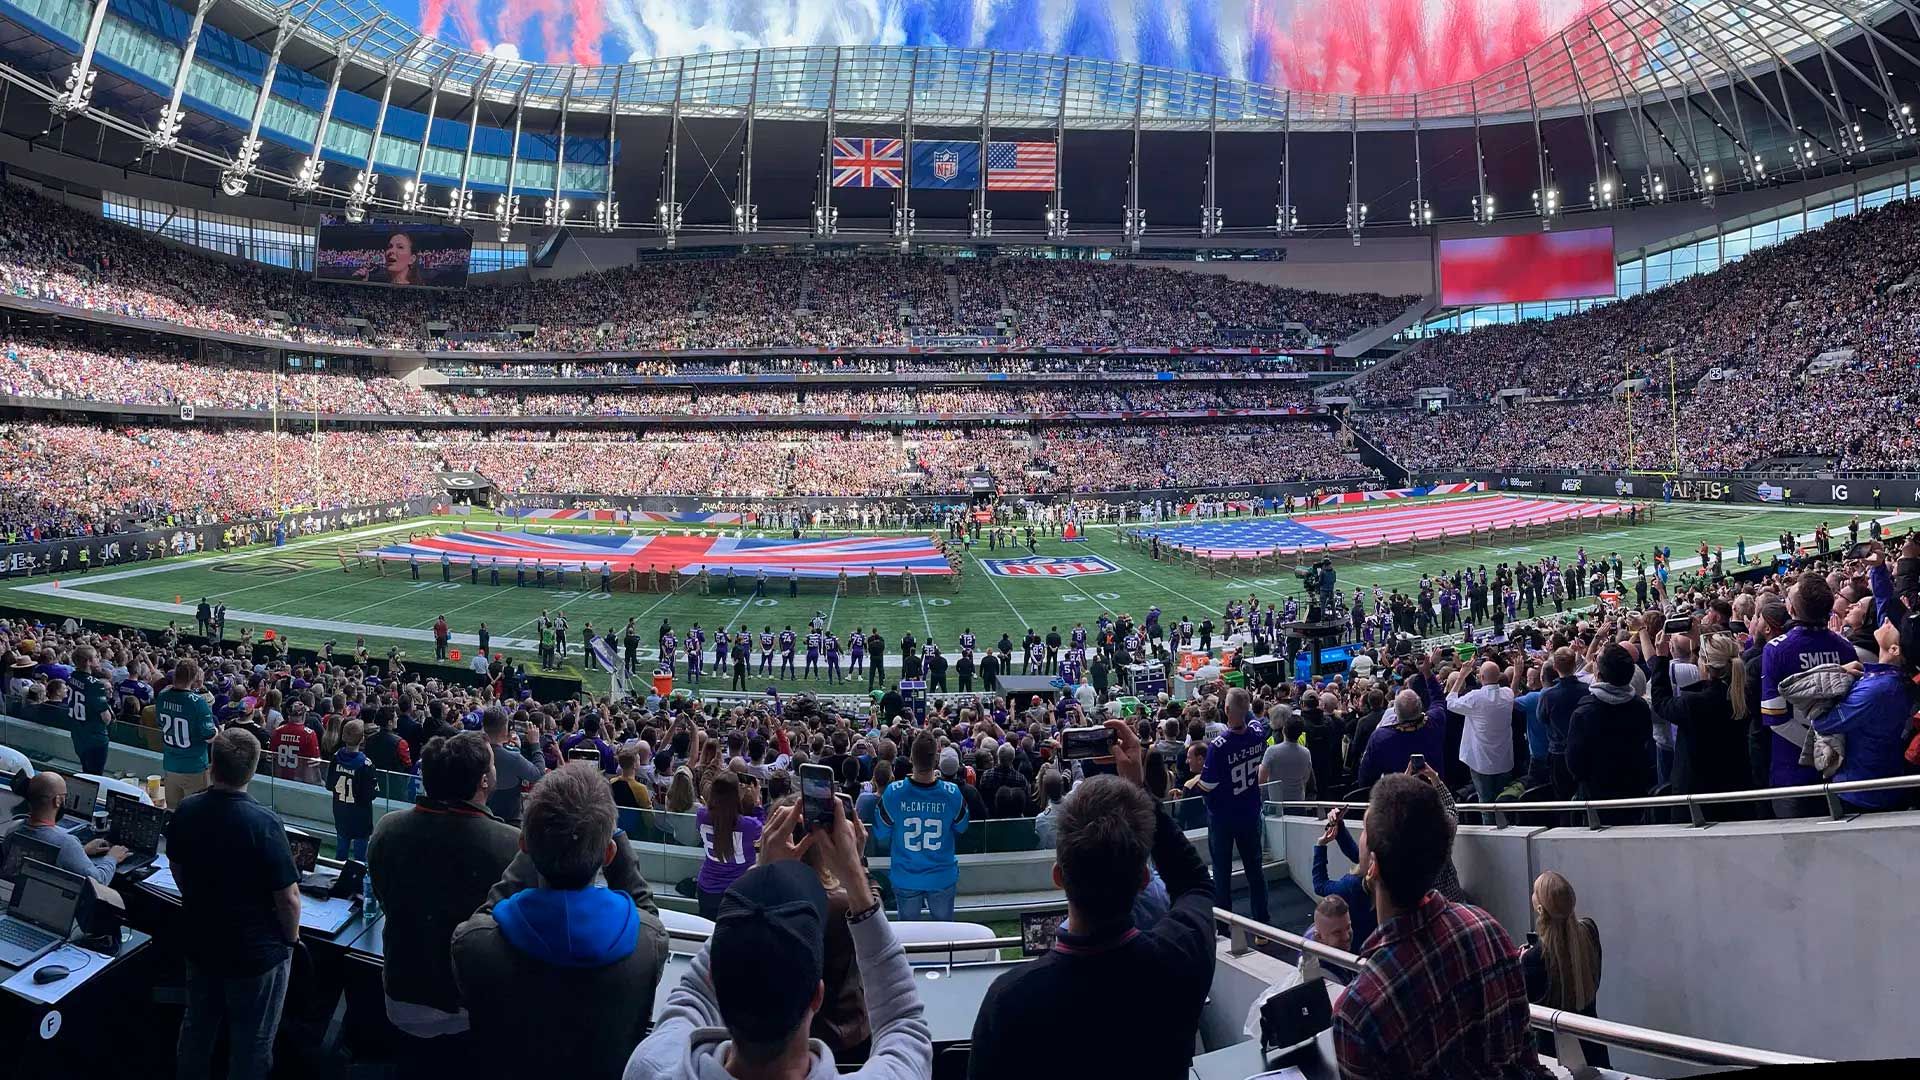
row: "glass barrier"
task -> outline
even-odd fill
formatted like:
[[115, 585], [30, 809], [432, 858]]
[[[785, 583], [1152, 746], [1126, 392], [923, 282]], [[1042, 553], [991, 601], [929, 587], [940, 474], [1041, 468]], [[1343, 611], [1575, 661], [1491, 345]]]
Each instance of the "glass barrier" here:
[[[325, 793], [329, 761], [264, 749], [258, 775], [277, 779], [282, 784], [255, 786], [256, 799], [287, 817], [331, 824], [330, 794]], [[955, 849], [961, 855], [1012, 853], [1051, 850], [1054, 836], [1050, 822], [1037, 817], [973, 819], [967, 831], [956, 836]], [[674, 814], [663, 809], [657, 793], [654, 809], [620, 808], [620, 827], [636, 842], [695, 849], [702, 847], [694, 814]], [[384, 814], [409, 807], [421, 792], [420, 779], [413, 773], [381, 770], [374, 812], [376, 822]], [[157, 726], [116, 720], [108, 734], [112, 743], [160, 753], [164, 749]], [[1208, 818], [1203, 797], [1165, 801], [1162, 805], [1184, 831], [1206, 828]], [[868, 856], [886, 857], [889, 849], [877, 839], [871, 801], [864, 818], [868, 830]], [[1269, 784], [1265, 793], [1267, 814], [1278, 814], [1279, 785]], [[64, 711], [56, 716], [50, 713], [37, 723], [64, 729], [67, 725]], [[0, 736], [17, 720], [0, 714]], [[146, 776], [129, 776], [119, 778], [144, 786]], [[1294, 807], [1288, 813], [1305, 813], [1303, 808]]]

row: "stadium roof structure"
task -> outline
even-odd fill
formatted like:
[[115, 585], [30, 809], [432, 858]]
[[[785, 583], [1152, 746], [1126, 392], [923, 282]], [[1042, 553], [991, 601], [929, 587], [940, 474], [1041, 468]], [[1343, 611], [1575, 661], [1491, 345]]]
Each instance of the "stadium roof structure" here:
[[[1320, 94], [1107, 60], [971, 49], [871, 46], [763, 48], [586, 67], [507, 60], [426, 38], [370, 0], [186, 0], [0, 0], [0, 73], [14, 98], [43, 98], [58, 119], [101, 124], [100, 147], [180, 153], [182, 177], [240, 192], [271, 184], [331, 204], [525, 224], [754, 233], [784, 222], [807, 233], [910, 230], [909, 197], [923, 225], [983, 235], [972, 208], [946, 207], [934, 193], [902, 192], [872, 206], [829, 185], [824, 150], [834, 136], [1052, 139], [1062, 160], [1051, 197], [997, 202], [1004, 227], [1077, 224], [1117, 224], [1137, 241], [1148, 212], [1162, 228], [1206, 237], [1392, 222], [1386, 199], [1408, 198], [1409, 223], [1529, 212], [1604, 209], [1858, 167], [1913, 151], [1920, 90], [1920, 0], [1607, 0], [1520, 57], [1465, 82], [1410, 94]], [[1187, 178], [1163, 195], [1139, 166], [1149, 152], [1155, 161], [1191, 164]], [[3, 113], [6, 131], [32, 134], [14, 105]], [[1248, 171], [1261, 178], [1238, 197], [1230, 188]]]

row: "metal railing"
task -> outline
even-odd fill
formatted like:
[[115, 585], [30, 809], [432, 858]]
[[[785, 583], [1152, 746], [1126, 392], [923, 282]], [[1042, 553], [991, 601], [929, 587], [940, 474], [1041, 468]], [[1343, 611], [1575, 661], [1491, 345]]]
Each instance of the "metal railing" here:
[[[1583, 813], [1591, 829], [1601, 830], [1600, 815], [1602, 811], [1686, 807], [1692, 827], [1709, 825], [1703, 809], [1707, 806], [1806, 798], [1825, 798], [1833, 820], [1844, 820], [1851, 812], [1840, 797], [1848, 793], [1920, 788], [1920, 774], [1863, 780], [1722, 792], [1631, 797], [1618, 799], [1479, 803], [1457, 803], [1455, 809], [1461, 813], [1476, 813], [1493, 818], [1496, 828], [1514, 824], [1507, 816], [1522, 813]], [[1319, 800], [1269, 800], [1265, 805], [1279, 808], [1283, 815], [1286, 808], [1366, 810], [1366, 802]]]
[[[1582, 1039], [1686, 1063], [1706, 1065], [1757, 1066], [1819, 1064], [1825, 1060], [1736, 1045], [1609, 1021], [1535, 1004], [1530, 1006], [1531, 1025], [1556, 1035], [1556, 1056], [1562, 1065], [1572, 1069], [1586, 1065], [1578, 1043]], [[1268, 939], [1346, 971], [1359, 972], [1365, 962], [1358, 956], [1216, 907], [1213, 917], [1229, 926], [1230, 954], [1243, 955], [1253, 949], [1249, 939], [1255, 936]]]
[[[1532, 1005], [1529, 1012], [1532, 1026], [1569, 1039], [1559, 1040], [1556, 1056], [1564, 1067], [1577, 1068], [1586, 1064], [1577, 1043], [1582, 1039], [1686, 1063], [1706, 1065], [1754, 1066], [1820, 1064], [1820, 1059], [1725, 1043], [1599, 1019], [1564, 1010]], [[1216, 907], [1213, 913], [1216, 922], [1227, 924], [1230, 954], [1238, 956], [1252, 951], [1251, 936], [1264, 938], [1346, 971], [1357, 972], [1365, 965], [1359, 956]], [[952, 954], [1019, 947], [1023, 943], [1016, 936], [964, 941], [902, 943], [907, 955]], [[705, 943], [711, 935], [699, 930], [669, 929], [669, 940], [697, 945]]]

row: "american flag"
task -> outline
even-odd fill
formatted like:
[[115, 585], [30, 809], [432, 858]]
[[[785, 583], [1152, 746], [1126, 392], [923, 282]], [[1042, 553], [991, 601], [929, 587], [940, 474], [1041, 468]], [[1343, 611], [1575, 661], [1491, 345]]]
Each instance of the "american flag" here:
[[902, 139], [866, 138], [834, 138], [832, 145], [832, 187], [871, 187], [899, 188], [903, 185], [904, 145]]
[[993, 141], [988, 146], [986, 187], [990, 190], [1010, 191], [1014, 190], [1051, 192], [1054, 188], [1057, 152], [1052, 142], [1027, 142]]

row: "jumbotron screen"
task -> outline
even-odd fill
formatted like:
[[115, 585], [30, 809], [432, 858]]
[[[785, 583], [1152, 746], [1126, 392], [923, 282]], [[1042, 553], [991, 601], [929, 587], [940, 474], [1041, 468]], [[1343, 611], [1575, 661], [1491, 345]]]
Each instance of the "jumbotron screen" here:
[[1529, 232], [1510, 235], [1441, 240], [1439, 246], [1442, 306], [1468, 306], [1516, 302], [1608, 297], [1616, 293], [1614, 247], [1611, 227], [1570, 231]]
[[336, 224], [319, 226], [316, 239], [315, 277], [319, 279], [399, 286], [461, 287], [467, 282], [473, 239], [470, 230], [450, 225], [406, 223], [370, 223], [358, 225]]

